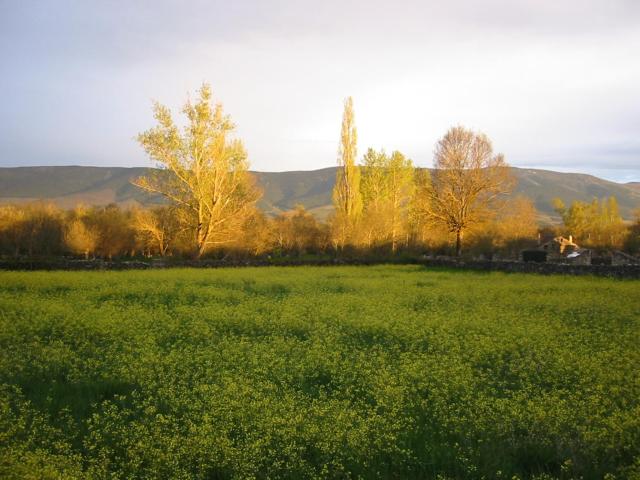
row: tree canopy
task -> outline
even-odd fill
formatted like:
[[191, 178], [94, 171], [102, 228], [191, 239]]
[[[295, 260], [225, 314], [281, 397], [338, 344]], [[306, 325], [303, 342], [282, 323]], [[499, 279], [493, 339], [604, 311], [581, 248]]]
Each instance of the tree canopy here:
[[222, 104], [213, 105], [210, 85], [204, 84], [198, 92], [198, 98], [195, 103], [188, 101], [182, 111], [188, 121], [182, 130], [175, 124], [168, 108], [156, 102], [154, 106], [154, 115], [158, 125], [138, 135], [138, 141], [153, 160], [157, 161], [163, 171], [137, 179], [136, 185], [150, 192], [159, 193], [174, 203], [179, 208], [182, 222], [193, 229], [197, 255], [202, 255], [210, 246], [228, 243], [251, 212], [260, 196], [248, 171], [247, 154], [241, 140], [232, 137], [235, 127], [229, 116], [224, 114]]

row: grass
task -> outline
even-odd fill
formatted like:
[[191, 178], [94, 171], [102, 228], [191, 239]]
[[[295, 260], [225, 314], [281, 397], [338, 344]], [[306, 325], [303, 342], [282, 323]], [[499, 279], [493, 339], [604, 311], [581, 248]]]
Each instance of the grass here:
[[413, 266], [378, 266], [374, 267], [280, 267], [236, 269], [105, 272], [0, 272], [0, 478], [499, 478], [640, 478], [640, 281], [436, 270]]

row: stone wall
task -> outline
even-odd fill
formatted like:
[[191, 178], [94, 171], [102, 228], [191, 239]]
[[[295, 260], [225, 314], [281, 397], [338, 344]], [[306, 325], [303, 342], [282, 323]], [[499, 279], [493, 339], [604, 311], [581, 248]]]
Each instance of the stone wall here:
[[622, 265], [640, 265], [640, 260], [630, 255], [620, 251], [614, 251], [611, 256], [611, 264], [615, 266]]
[[427, 266], [434, 266], [486, 271], [498, 271], [514, 273], [532, 273], [546, 275], [554, 274], [571, 275], [591, 275], [618, 278], [640, 279], [640, 265], [591, 265], [556, 263], [544, 263], [508, 261], [488, 261], [484, 262], [480, 261], [462, 261], [438, 259], [429, 259], [419, 262]]
[[236, 260], [183, 260], [177, 259], [142, 261], [114, 261], [96, 260], [50, 259], [37, 260], [31, 259], [0, 259], [0, 270], [77, 270], [81, 271], [102, 270], [152, 269], [165, 268], [212, 268], [258, 266], [304, 266], [361, 265], [392, 264], [418, 264], [427, 267], [450, 268], [480, 271], [499, 271], [511, 273], [531, 273], [547, 275], [553, 274], [572, 275], [592, 275], [616, 278], [640, 279], [640, 265], [587, 265], [556, 263], [542, 263], [511, 261], [470, 260], [466, 261], [443, 257], [437, 258], [428, 258], [424, 257], [383, 259], [377, 258], [341, 258], [321, 257], [313, 259], [290, 257], [292, 258]]

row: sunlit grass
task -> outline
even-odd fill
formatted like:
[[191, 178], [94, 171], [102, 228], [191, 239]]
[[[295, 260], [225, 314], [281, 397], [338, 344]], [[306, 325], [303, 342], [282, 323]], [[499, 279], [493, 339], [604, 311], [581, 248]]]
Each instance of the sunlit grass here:
[[110, 272], [0, 273], [0, 477], [181, 478], [436, 478], [530, 478], [534, 476], [602, 478], [607, 472], [626, 479], [640, 469], [640, 282], [604, 279], [430, 270], [415, 266], [264, 268]]

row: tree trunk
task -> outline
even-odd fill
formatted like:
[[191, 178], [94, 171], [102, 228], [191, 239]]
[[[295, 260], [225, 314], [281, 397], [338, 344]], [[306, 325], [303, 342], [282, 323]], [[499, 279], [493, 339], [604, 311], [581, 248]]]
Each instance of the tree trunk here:
[[396, 234], [395, 221], [394, 219], [394, 224], [392, 228], [391, 236], [392, 244], [392, 253], [395, 253], [396, 251]]
[[209, 230], [203, 231], [199, 228], [198, 235], [198, 246], [196, 259], [200, 259], [203, 254], [205, 253], [206, 249], [207, 242], [209, 235]]
[[462, 243], [463, 233], [461, 229], [457, 229], [459, 230], [456, 230], [456, 257], [460, 257], [462, 248]]
[[200, 259], [205, 250], [206, 236], [205, 232], [203, 231], [203, 227], [202, 222], [199, 222], [197, 227], [196, 238], [197, 250], [196, 255], [196, 259]]

